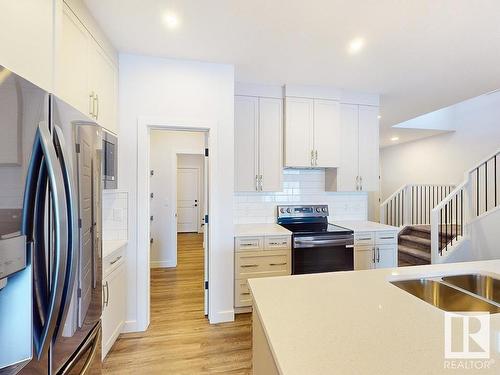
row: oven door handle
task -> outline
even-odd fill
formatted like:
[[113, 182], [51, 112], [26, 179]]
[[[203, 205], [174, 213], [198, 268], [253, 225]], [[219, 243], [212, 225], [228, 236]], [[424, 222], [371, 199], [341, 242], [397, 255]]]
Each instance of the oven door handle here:
[[309, 240], [302, 240], [296, 239], [294, 243], [296, 248], [297, 247], [308, 247], [320, 245], [321, 245], [344, 246], [350, 248], [352, 247], [353, 242], [352, 240], [340, 239], [334, 240], [330, 239], [326, 240], [315, 239]]

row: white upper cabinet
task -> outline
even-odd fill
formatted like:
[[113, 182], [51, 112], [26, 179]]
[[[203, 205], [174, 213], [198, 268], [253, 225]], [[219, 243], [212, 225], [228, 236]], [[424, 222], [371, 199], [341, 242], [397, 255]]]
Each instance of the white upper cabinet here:
[[379, 124], [378, 115], [379, 111], [378, 107], [361, 105], [341, 104], [341, 161], [339, 168], [335, 172], [329, 171], [328, 173], [337, 173], [336, 186], [332, 187], [327, 187], [328, 190], [345, 191], [379, 191]]
[[337, 171], [338, 175], [338, 182], [337, 191], [354, 191], [358, 190], [358, 186], [357, 182], [359, 178], [359, 164], [358, 115], [358, 105], [342, 104], [341, 107], [341, 164]]
[[75, 14], [66, 4], [62, 3], [60, 27], [57, 33], [55, 94], [89, 116], [105, 128], [117, 134], [117, 68], [108, 57], [102, 47], [98, 44], [85, 26]]
[[1, 2], [0, 21], [0, 65], [4, 66], [46, 90], [51, 91], [53, 87], [53, 41], [54, 9], [53, 0], [12, 0]]
[[379, 113], [379, 107], [359, 105], [359, 174], [360, 178], [359, 182], [361, 191], [379, 191], [379, 121], [378, 117]]
[[89, 48], [90, 72], [89, 82], [91, 91], [90, 94], [94, 103], [93, 108], [93, 114], [98, 123], [105, 128], [115, 133], [118, 133], [116, 116], [117, 108], [117, 69], [108, 57], [104, 51], [92, 37]]
[[245, 96], [235, 96], [235, 191], [241, 192], [260, 191], [282, 191], [282, 99]]
[[90, 114], [91, 108], [88, 80], [89, 80], [89, 40], [90, 36], [84, 26], [68, 6], [64, 3], [62, 13], [61, 28], [57, 66], [55, 91], [60, 98], [71, 104], [77, 109], [83, 113]]
[[257, 142], [258, 124], [258, 97], [235, 96], [235, 140], [234, 144], [235, 150], [235, 191], [257, 191], [258, 167], [258, 146]]
[[314, 138], [315, 166], [322, 167], [336, 167], [340, 165], [340, 154], [341, 140], [340, 136], [341, 132], [340, 127], [340, 106], [339, 102], [331, 100], [324, 100], [314, 99]]
[[285, 105], [286, 110], [285, 119], [285, 167], [337, 167], [340, 163], [340, 114], [338, 101], [306, 98], [287, 97]]
[[283, 108], [281, 99], [271, 98], [259, 98], [259, 163], [261, 186], [261, 191], [267, 191], [269, 192], [282, 190], [282, 176], [283, 162], [282, 158], [283, 152], [282, 145], [283, 123], [282, 119]]
[[293, 98], [287, 97], [285, 101], [285, 167], [311, 167], [313, 162], [313, 118], [314, 104], [312, 99], [302, 98]]

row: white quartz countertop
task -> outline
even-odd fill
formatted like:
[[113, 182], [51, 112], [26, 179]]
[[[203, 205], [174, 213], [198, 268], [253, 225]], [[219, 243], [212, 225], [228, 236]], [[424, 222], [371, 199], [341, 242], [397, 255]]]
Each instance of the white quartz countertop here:
[[128, 241], [126, 240], [103, 240], [103, 258], [105, 258], [119, 249], [127, 245]]
[[474, 272], [486, 272], [500, 274], [500, 260], [489, 261], [358, 271], [252, 279], [248, 281], [254, 298], [254, 313], [258, 313], [280, 375], [365, 374], [369, 375], [454, 374], [500, 374], [500, 314], [491, 315], [491, 358], [495, 361], [492, 367], [478, 372], [464, 369], [445, 370], [444, 343], [444, 312], [389, 283], [391, 279], [407, 279], [428, 276]]
[[257, 224], [239, 224], [235, 225], [235, 229], [234, 233], [235, 237], [256, 236], [284, 235], [291, 235], [292, 232], [277, 224], [269, 223], [261, 223]]
[[375, 231], [399, 231], [399, 228], [392, 226], [370, 221], [334, 221], [331, 223], [340, 226], [353, 230], [354, 232]]

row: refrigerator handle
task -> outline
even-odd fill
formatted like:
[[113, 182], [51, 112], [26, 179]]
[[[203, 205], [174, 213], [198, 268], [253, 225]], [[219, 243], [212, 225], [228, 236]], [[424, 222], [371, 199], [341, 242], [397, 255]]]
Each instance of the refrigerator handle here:
[[77, 258], [79, 242], [79, 233], [76, 195], [74, 188], [74, 176], [72, 165], [72, 159], [67, 147], [62, 129], [53, 123], [54, 133], [54, 139], [63, 176], [66, 202], [65, 208], [68, 221], [67, 225], [68, 231], [68, 239], [66, 248], [61, 249], [67, 253], [67, 263], [65, 279], [63, 290], [62, 308], [59, 314], [57, 327], [62, 327], [68, 311], [70, 303], [77, 272]]
[[53, 238], [54, 248], [53, 265], [51, 269], [51, 288], [48, 300], [47, 309], [45, 313], [46, 318], [40, 331], [34, 335], [34, 340], [35, 352], [39, 360], [47, 351], [57, 330], [57, 324], [60, 314], [63, 295], [63, 288], [66, 276], [67, 268], [67, 255], [66, 251], [68, 244], [68, 220], [66, 210], [66, 198], [63, 175], [60, 164], [58, 162], [56, 152], [47, 123], [42, 121], [38, 127], [35, 139], [36, 144], [35, 149], [41, 147], [43, 155], [43, 162], [46, 168], [50, 190], [51, 200], [51, 206], [53, 214], [54, 232]]
[[[96, 328], [94, 328], [93, 332], [89, 335], [75, 355], [71, 359], [64, 369], [60, 370], [59, 375], [65, 375], [70, 374], [74, 367], [79, 364], [85, 354], [88, 353], [88, 355], [80, 371], [80, 375], [87, 375], [92, 365], [97, 352], [100, 346], [101, 342], [101, 326], [99, 323]], [[98, 360], [100, 361], [100, 357]]]

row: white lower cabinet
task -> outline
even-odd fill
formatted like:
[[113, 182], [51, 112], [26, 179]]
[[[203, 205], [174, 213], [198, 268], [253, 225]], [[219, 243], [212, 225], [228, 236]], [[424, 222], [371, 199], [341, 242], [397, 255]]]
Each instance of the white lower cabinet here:
[[113, 260], [104, 259], [104, 268], [107, 262], [111, 271], [103, 278], [103, 301], [102, 324], [102, 359], [104, 359], [121, 332], [125, 322], [126, 304], [126, 276], [124, 260], [121, 255], [116, 256], [112, 256]]
[[355, 233], [354, 266], [355, 270], [362, 270], [380, 268], [390, 268], [398, 266], [397, 253], [398, 252], [397, 235], [397, 231], [384, 231], [382, 232], [369, 232]]
[[235, 265], [234, 304], [236, 313], [250, 311], [252, 304], [252, 298], [248, 287], [247, 280], [251, 278], [278, 276], [285, 276], [291, 274], [291, 235], [274, 235], [271, 236], [235, 237]]

